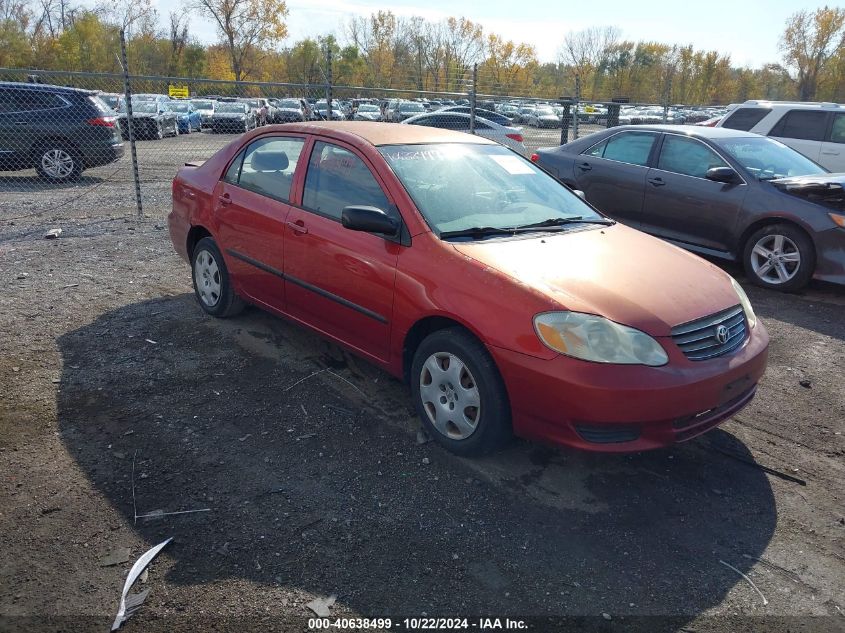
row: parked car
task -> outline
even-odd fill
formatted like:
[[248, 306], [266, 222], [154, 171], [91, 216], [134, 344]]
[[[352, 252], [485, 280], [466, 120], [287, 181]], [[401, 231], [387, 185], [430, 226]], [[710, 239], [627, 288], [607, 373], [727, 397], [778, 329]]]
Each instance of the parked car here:
[[515, 105], [506, 103], [499, 106], [497, 110], [500, 114], [512, 120], [512, 122], [516, 122], [516, 115], [518, 114], [519, 108]]
[[[508, 126], [504, 126], [476, 116], [475, 125], [475, 134], [502, 144], [519, 153], [525, 155], [527, 151], [524, 144], [524, 139], [520, 129]], [[435, 112], [418, 115], [405, 120], [401, 123], [410, 125], [431, 127], [468, 133], [470, 129], [470, 116], [464, 113], [435, 111]]]
[[528, 124], [528, 119], [531, 114], [536, 108], [535, 106], [521, 106], [513, 118], [514, 123], [524, 124]]
[[[501, 125], [510, 126], [513, 122], [509, 117], [490, 110], [480, 108], [476, 108], [476, 116], [498, 123]], [[468, 114], [472, 111], [470, 106], [447, 106], [437, 110], [440, 112], [458, 112]]]
[[215, 133], [240, 133], [249, 131], [257, 127], [256, 111], [247, 103], [239, 101], [233, 102], [222, 102], [218, 103], [212, 118], [212, 131]]
[[268, 121], [268, 106], [266, 99], [254, 98], [243, 98], [238, 100], [247, 104], [251, 108], [258, 126], [266, 125]]
[[393, 109], [391, 121], [397, 123], [409, 118], [426, 112], [426, 110], [421, 103], [410, 101], [402, 101]]
[[306, 103], [302, 99], [288, 98], [276, 100], [276, 116], [275, 123], [301, 122], [310, 119], [307, 113], [309, 109]]
[[551, 107], [539, 107], [529, 112], [527, 116], [527, 125], [539, 128], [555, 128], [561, 126], [561, 119]]
[[357, 121], [382, 121], [381, 110], [379, 106], [372, 104], [365, 104], [361, 103], [358, 107], [353, 119]]
[[607, 218], [525, 158], [485, 138], [418, 126], [325, 122], [251, 133], [222, 149], [201, 165], [181, 167], [174, 181], [169, 230], [175, 250], [190, 263], [197, 301], [207, 315], [232, 317], [250, 302], [312, 329], [410, 384], [412, 401], [429, 434], [444, 447], [464, 456], [492, 451], [515, 435], [595, 451], [643, 451], [687, 440], [717, 426], [750, 402], [766, 367], [768, 336], [740, 285], [712, 263]]
[[[179, 132], [178, 119], [177, 115], [171, 108], [169, 99], [166, 101], [153, 99], [137, 101], [133, 99], [132, 106], [134, 135], [136, 139], [162, 139], [167, 136], [178, 136]], [[129, 130], [127, 112], [125, 111], [119, 114], [117, 118], [123, 140], [129, 139]]]
[[212, 119], [215, 109], [216, 101], [209, 99], [195, 99], [191, 101], [195, 110], [200, 114], [201, 124], [201, 128], [211, 128], [212, 124]]
[[202, 120], [200, 112], [196, 110], [191, 101], [173, 101], [170, 105], [171, 110], [177, 115], [178, 130], [180, 134], [190, 134], [195, 130], [200, 131], [202, 128]]
[[832, 103], [806, 103], [763, 101], [748, 101], [734, 107], [716, 126], [752, 132], [773, 138], [787, 145], [828, 169], [837, 172], [845, 172], [845, 106]]
[[113, 162], [121, 158], [124, 151], [114, 113], [98, 96], [96, 92], [43, 84], [8, 82], [0, 82], [0, 171], [16, 171], [34, 168], [40, 177], [51, 182], [64, 182], [78, 179], [84, 170]]
[[845, 174], [828, 174], [826, 170], [782, 143], [752, 133], [721, 128], [664, 125], [614, 128], [584, 137], [561, 147], [537, 150], [537, 163], [569, 186], [581, 190], [592, 205], [613, 218], [698, 253], [742, 262], [750, 279], [761, 286], [783, 291], [801, 289], [812, 277], [845, 285]]
[[100, 92], [97, 96], [115, 112], [118, 112], [123, 109], [125, 102], [125, 95], [116, 93], [106, 93]]
[[133, 93], [131, 96], [132, 101], [147, 101], [168, 102], [171, 100], [169, 96], [165, 94], [159, 93]]
[[[317, 101], [314, 107], [314, 110], [317, 116], [321, 120], [325, 120], [329, 117], [328, 104], [325, 98]], [[339, 104], [336, 100], [332, 100], [331, 120], [338, 121], [344, 121], [346, 118], [341, 109]]]

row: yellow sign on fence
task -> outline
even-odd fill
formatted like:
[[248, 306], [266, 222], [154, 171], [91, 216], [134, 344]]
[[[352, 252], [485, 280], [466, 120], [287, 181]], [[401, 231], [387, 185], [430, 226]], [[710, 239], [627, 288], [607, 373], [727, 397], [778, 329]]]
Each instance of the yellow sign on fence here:
[[168, 93], [171, 98], [189, 98], [189, 89], [185, 86], [180, 86], [168, 85]]

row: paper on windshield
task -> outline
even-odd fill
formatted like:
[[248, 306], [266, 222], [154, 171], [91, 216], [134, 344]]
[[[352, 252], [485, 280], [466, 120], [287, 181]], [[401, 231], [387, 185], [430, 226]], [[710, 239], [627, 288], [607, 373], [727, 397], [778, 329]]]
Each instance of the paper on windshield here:
[[489, 157], [497, 163], [510, 174], [514, 175], [523, 174], [532, 174], [534, 173], [530, 166], [517, 156], [499, 155], [492, 155]]

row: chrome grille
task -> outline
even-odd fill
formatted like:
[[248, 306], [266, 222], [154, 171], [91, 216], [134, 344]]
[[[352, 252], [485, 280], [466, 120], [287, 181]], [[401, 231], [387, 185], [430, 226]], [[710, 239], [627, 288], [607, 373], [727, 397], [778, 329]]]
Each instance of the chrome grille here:
[[[745, 317], [741, 306], [736, 306], [710, 316], [677, 326], [671, 329], [672, 338], [688, 359], [698, 361], [713, 358], [727, 353], [739, 347], [746, 339], [747, 330]], [[728, 329], [728, 337], [724, 343], [720, 343], [716, 337], [717, 329], [721, 324]]]

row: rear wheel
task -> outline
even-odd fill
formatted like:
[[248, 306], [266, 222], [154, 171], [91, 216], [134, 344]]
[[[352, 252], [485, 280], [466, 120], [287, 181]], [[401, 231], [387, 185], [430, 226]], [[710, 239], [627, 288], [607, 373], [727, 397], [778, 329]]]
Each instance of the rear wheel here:
[[65, 182], [78, 179], [82, 171], [82, 163], [76, 151], [66, 145], [57, 143], [43, 146], [36, 152], [35, 161], [35, 167], [40, 177], [51, 182]]
[[220, 250], [212, 238], [207, 237], [200, 240], [195, 247], [192, 254], [192, 274], [195, 293], [201, 308], [210, 315], [221, 318], [233, 316], [241, 312], [244, 307], [244, 303], [233, 290], [228, 272]]
[[164, 138], [164, 131], [161, 122], [156, 123], [155, 137], [156, 139], [160, 140]]
[[774, 224], [763, 227], [750, 236], [745, 246], [743, 261], [747, 275], [756, 284], [767, 288], [784, 291], [793, 291], [804, 287], [812, 277], [815, 265], [815, 253], [811, 239], [804, 231], [793, 225], [787, 224]]
[[504, 445], [512, 436], [510, 407], [504, 384], [494, 361], [483, 344], [463, 328], [455, 327], [436, 331], [423, 340], [415, 352], [411, 370], [411, 386], [416, 409], [430, 435], [441, 445], [452, 452], [461, 455], [478, 455], [490, 452]]

